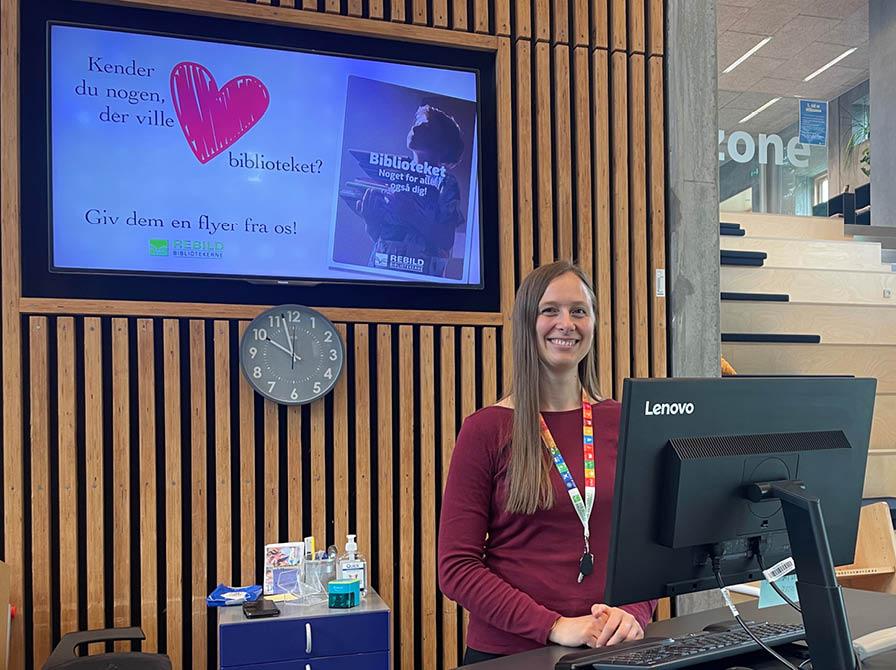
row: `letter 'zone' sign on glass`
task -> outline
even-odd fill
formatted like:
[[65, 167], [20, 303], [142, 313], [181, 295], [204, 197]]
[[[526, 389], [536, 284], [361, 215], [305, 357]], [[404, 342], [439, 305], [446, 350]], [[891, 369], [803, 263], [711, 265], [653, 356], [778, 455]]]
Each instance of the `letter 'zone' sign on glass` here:
[[644, 416], [650, 416], [692, 414], [694, 411], [694, 404], [689, 402], [685, 403], [680, 402], [668, 403], [652, 403], [646, 400]]
[[783, 139], [775, 134], [759, 133], [758, 142], [748, 133], [744, 131], [735, 131], [726, 139], [726, 132], [720, 128], [718, 132], [719, 156], [719, 162], [727, 161], [725, 149], [733, 161], [739, 163], [751, 163], [756, 157], [758, 144], [758, 164], [769, 164], [769, 153], [772, 148], [773, 162], [777, 165], [784, 165], [785, 161], [794, 167], [801, 168], [808, 167], [811, 150], [809, 146], [800, 143], [798, 137], [791, 138], [787, 143], [785, 152]]

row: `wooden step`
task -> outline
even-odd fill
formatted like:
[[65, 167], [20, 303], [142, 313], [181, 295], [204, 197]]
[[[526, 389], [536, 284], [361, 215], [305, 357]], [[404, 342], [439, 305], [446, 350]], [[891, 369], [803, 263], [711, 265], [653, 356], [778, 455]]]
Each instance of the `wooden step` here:
[[896, 496], [896, 449], [869, 452], [863, 496], [868, 497], [888, 497]]
[[812, 333], [820, 335], [824, 344], [879, 344], [896, 345], [896, 305], [799, 302], [769, 302], [729, 301], [722, 300], [721, 305], [721, 332], [763, 333]]
[[749, 237], [720, 237], [720, 249], [727, 251], [762, 251], [768, 253], [763, 267], [801, 267], [825, 269], [856, 269], [886, 271], [891, 269], [882, 263], [880, 244], [871, 242], [857, 242], [849, 240], [810, 240], [747, 236]]
[[877, 393], [896, 393], [896, 345], [809, 344], [763, 343], [721, 343], [721, 353], [739, 374], [788, 374], [849, 375], [878, 378]]
[[[723, 292], [747, 292], [788, 293], [791, 301], [820, 302], [842, 302], [888, 304], [896, 304], [896, 273], [864, 270], [831, 270], [800, 268], [765, 268], [724, 266], [720, 268], [720, 285]], [[885, 291], [889, 292], [889, 297], [885, 297]]]
[[896, 450], [896, 394], [880, 393], [876, 397], [872, 425], [871, 439], [869, 448], [873, 450]]
[[793, 239], [836, 240], [848, 239], [844, 232], [843, 219], [833, 218], [792, 216], [772, 214], [721, 212], [720, 221], [740, 224], [746, 231], [746, 237], [772, 237]]

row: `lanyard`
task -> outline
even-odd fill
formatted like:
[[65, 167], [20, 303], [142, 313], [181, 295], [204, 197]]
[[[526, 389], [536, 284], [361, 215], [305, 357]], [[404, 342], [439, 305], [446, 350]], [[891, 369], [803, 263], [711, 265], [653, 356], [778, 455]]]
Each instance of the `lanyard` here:
[[[585, 495], [584, 500], [570, 472], [542, 415], [539, 415], [542, 438], [566, 487], [578, 517], [583, 527], [585, 549], [583, 560], [591, 557], [589, 542], [589, 521], [595, 498], [595, 464], [592, 413], [592, 406], [583, 392], [582, 407], [583, 425], [582, 429], [585, 479]], [[584, 575], [580, 572], [579, 582]]]

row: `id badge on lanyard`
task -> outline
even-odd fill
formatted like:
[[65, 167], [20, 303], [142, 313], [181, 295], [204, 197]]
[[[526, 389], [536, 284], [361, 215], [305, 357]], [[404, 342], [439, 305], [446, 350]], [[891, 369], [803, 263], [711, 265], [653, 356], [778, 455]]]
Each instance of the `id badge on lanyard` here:
[[583, 392], [582, 406], [583, 426], [583, 445], [585, 480], [585, 494], [583, 498], [569, 470], [543, 417], [539, 415], [542, 438], [566, 487], [577, 515], [583, 526], [584, 544], [584, 551], [579, 563], [578, 583], [582, 582], [584, 577], [592, 573], [594, 564], [589, 542], [589, 522], [595, 498], [595, 464], [592, 416], [592, 406]]

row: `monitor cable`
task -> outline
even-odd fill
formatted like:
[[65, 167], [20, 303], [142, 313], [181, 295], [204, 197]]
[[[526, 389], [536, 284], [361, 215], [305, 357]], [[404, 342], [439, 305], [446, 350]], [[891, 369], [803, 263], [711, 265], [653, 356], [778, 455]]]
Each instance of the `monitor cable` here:
[[732, 602], [727, 588], [722, 577], [721, 570], [721, 555], [717, 554], [712, 556], [712, 568], [717, 582], [728, 607], [735, 619], [745, 632], [751, 637], [753, 641], [787, 668], [790, 670], [801, 670], [794, 665], [766, 644], [753, 632], [742, 618], [733, 602]]

